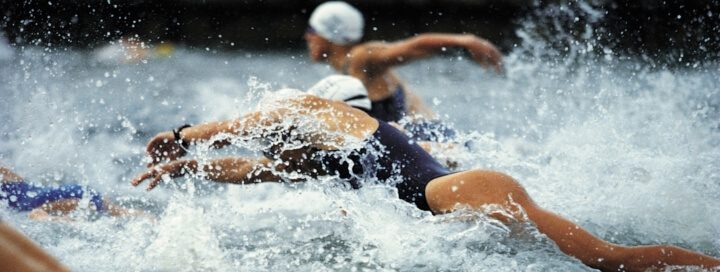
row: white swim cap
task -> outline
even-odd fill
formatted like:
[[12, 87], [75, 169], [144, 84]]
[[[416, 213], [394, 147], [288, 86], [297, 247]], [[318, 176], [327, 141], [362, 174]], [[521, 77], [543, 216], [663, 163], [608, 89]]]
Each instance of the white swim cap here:
[[368, 97], [367, 90], [361, 81], [351, 76], [339, 75], [332, 75], [323, 79], [310, 88], [307, 93], [313, 95], [330, 100], [343, 101], [352, 106], [366, 110], [371, 110], [371, 102]]
[[345, 2], [337, 1], [331, 1], [319, 5], [313, 12], [310, 18], [309, 23], [310, 27], [320, 36], [335, 44], [345, 45], [357, 42], [363, 37], [364, 20], [362, 14], [355, 8]]

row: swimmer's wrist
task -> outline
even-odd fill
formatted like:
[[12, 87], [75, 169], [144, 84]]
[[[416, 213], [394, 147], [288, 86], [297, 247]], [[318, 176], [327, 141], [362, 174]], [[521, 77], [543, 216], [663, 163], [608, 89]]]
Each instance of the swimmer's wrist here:
[[189, 142], [183, 139], [181, 133], [184, 129], [189, 128], [192, 126], [189, 124], [185, 124], [173, 130], [174, 141], [186, 149], [189, 147]]
[[184, 169], [185, 170], [185, 174], [196, 174], [198, 171], [198, 162], [195, 160], [189, 160], [187, 161], [186, 161]]

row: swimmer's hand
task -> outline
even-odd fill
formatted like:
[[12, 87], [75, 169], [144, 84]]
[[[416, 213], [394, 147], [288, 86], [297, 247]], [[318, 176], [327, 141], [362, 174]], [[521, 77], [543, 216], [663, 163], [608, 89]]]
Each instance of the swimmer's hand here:
[[146, 167], [151, 167], [160, 163], [173, 161], [180, 157], [184, 156], [186, 154], [186, 150], [176, 141], [174, 136], [172, 132], [163, 132], [158, 134], [150, 140], [147, 146], [146, 151], [151, 158], [151, 162]]
[[137, 186], [145, 180], [149, 179], [151, 180], [147, 188], [148, 191], [156, 187], [163, 179], [163, 177], [176, 178], [188, 174], [197, 173], [197, 161], [191, 160], [177, 160], [164, 164], [158, 165], [141, 174], [131, 181], [132, 186]]
[[502, 59], [502, 54], [493, 44], [486, 40], [472, 35], [468, 35], [465, 42], [466, 46], [465, 47], [468, 51], [472, 57], [474, 61], [478, 63], [482, 66], [486, 68], [491, 68], [499, 74], [503, 74]]

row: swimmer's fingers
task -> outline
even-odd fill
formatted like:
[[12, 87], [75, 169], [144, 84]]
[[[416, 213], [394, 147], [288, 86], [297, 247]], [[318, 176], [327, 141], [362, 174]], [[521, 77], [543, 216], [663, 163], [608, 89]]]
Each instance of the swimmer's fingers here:
[[178, 160], [163, 165], [157, 166], [152, 170], [150, 171], [150, 175], [146, 175], [140, 176], [146, 179], [153, 177], [152, 181], [148, 184], [147, 190], [151, 190], [157, 186], [163, 179], [166, 174], [170, 178], [175, 178], [183, 176], [189, 174], [194, 174], [197, 168], [197, 162], [192, 160]]
[[149, 191], [155, 188], [159, 183], [163, 181], [163, 175], [165, 175], [165, 173], [161, 173], [154, 177], [152, 181], [149, 184], [146, 190]]
[[501, 75], [505, 74], [503, 66], [501, 61], [497, 61], [486, 59], [483, 60], [478, 62], [483, 68], [495, 71], [497, 74]]
[[480, 40], [476, 45], [476, 46], [469, 50], [470, 54], [477, 63], [486, 68], [493, 69], [498, 73], [502, 73], [502, 58], [503, 60], [502, 54], [492, 43], [482, 40]]
[[148, 179], [157, 175], [157, 170], [155, 169], [151, 169], [140, 175], [131, 181], [132, 186], [136, 186], [143, 182], [144, 180]]
[[499, 51], [495, 50], [491, 55], [489, 58], [490, 64], [491, 67], [499, 74], [504, 74], [503, 62], [503, 58], [501, 53]]
[[144, 181], [149, 179], [151, 180], [147, 188], [148, 191], [151, 190], [158, 185], [161, 180], [162, 182], [162, 176], [167, 173], [161, 169], [154, 168], [140, 175], [131, 181], [132, 186], [137, 186], [143, 182]]

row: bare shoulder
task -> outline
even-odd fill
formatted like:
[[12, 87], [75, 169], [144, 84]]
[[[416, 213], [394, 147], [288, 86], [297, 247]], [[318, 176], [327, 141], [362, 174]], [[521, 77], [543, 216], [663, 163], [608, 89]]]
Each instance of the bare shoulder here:
[[356, 71], [360, 70], [366, 73], [373, 71], [383, 70], [385, 67], [379, 65], [385, 57], [383, 56], [391, 44], [379, 41], [371, 41], [356, 46], [349, 52], [352, 57], [349, 63], [351, 69]]
[[367, 114], [360, 110], [354, 108], [343, 102], [330, 100], [311, 95], [306, 95], [293, 100], [296, 106], [308, 110], [313, 114], [319, 114], [331, 112], [333, 116], [337, 116], [340, 113], [344, 113], [339, 115], [356, 116], [354, 117], [358, 118], [367, 116]]

